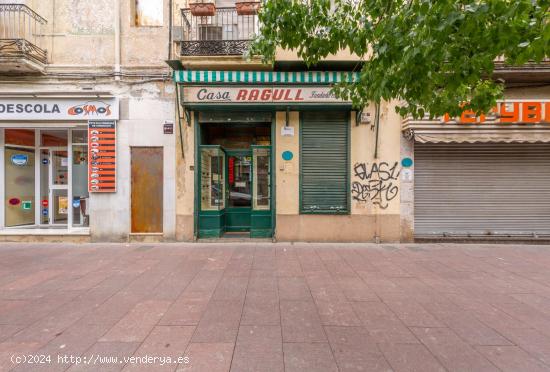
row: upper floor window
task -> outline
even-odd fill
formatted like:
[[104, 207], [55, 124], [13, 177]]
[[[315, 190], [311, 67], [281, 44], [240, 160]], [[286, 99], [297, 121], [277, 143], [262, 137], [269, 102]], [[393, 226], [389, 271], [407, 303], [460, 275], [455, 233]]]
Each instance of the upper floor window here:
[[163, 0], [134, 0], [134, 25], [140, 27], [159, 27], [163, 26]]

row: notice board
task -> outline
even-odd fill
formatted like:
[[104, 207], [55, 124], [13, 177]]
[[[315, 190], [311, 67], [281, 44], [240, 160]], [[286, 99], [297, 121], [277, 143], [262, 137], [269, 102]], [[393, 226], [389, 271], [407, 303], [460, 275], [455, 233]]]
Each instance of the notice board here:
[[89, 192], [116, 192], [116, 121], [88, 121], [88, 188]]

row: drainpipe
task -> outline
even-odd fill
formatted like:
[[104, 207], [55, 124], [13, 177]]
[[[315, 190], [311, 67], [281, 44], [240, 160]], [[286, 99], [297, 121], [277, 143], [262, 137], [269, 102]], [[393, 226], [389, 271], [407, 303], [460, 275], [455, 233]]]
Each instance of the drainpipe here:
[[115, 32], [115, 64], [114, 69], [115, 81], [120, 81], [121, 64], [121, 47], [120, 43], [121, 39], [121, 35], [120, 8], [120, 0], [115, 0], [115, 22], [114, 26]]
[[172, 60], [172, 36], [173, 16], [173, 4], [172, 0], [170, 0], [169, 3], [169, 26], [168, 55], [168, 60]]

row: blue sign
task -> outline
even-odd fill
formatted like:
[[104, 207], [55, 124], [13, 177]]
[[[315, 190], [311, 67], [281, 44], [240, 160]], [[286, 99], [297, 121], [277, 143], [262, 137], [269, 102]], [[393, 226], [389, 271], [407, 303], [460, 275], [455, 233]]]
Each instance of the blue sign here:
[[48, 208], [43, 208], [42, 211], [42, 215], [44, 216], [48, 216]]
[[23, 166], [27, 164], [28, 162], [28, 155], [24, 154], [15, 154], [11, 156], [11, 163], [17, 166]]
[[45, 159], [42, 159], [41, 163], [44, 165], [47, 165], [49, 162], [47, 158], [43, 158]]
[[74, 199], [72, 203], [73, 208], [79, 208], [80, 206], [80, 199]]
[[403, 167], [405, 167], [407, 168], [412, 166], [413, 165], [413, 161], [412, 159], [407, 157], [408, 158], [403, 158], [401, 163]]
[[282, 154], [282, 156], [283, 160], [288, 161], [290, 161], [293, 157], [293, 153], [290, 151], [284, 151]]

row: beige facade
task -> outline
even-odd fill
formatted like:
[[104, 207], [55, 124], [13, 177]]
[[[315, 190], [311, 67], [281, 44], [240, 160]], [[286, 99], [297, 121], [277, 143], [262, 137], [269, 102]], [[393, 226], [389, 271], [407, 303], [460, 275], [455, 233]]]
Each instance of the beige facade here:
[[[27, 97], [31, 100], [71, 97], [80, 97], [83, 101], [109, 96], [117, 100], [120, 114], [117, 127], [116, 193], [91, 193], [88, 200], [89, 226], [48, 229], [25, 226], [18, 228], [1, 227], [2, 240], [30, 239], [52, 241], [67, 240], [116, 241], [143, 240], [174, 240], [176, 236], [175, 219], [176, 145], [175, 134], [163, 134], [163, 124], [175, 122], [175, 89], [170, 70], [164, 61], [170, 59], [169, 51], [170, 11], [168, 1], [159, 1], [163, 14], [161, 26], [140, 27], [135, 24], [135, 0], [100, 0], [96, 1], [62, 0], [50, 1], [29, 0], [10, 2], [24, 5], [47, 21], [31, 41], [44, 50], [48, 60], [34, 69], [18, 69], [30, 60], [35, 67], [32, 55], [0, 62], [0, 100], [16, 97]], [[160, 189], [163, 194], [163, 204], [158, 206], [162, 220], [160, 231], [142, 234], [132, 229], [132, 200], [131, 149], [137, 147], [158, 147], [163, 154], [163, 178]], [[89, 117], [79, 121], [0, 121], [2, 131], [12, 128], [61, 129], [76, 127], [85, 129]], [[16, 12], [29, 12], [24, 9]]]
[[[263, 64], [259, 58], [247, 60], [238, 52], [247, 46], [236, 36], [245, 21], [234, 13], [234, 1], [217, 2], [216, 6], [232, 16], [231, 21], [209, 18], [205, 24], [197, 23], [188, 10], [189, 2], [182, 0], [155, 0], [150, 3], [161, 7], [160, 13], [155, 10], [147, 22], [156, 25], [140, 26], [136, 20], [148, 18], [146, 14], [137, 15], [136, 0], [100, 0], [93, 2], [74, 0], [39, 1], [28, 0], [9, 3], [23, 3], [46, 20], [33, 41], [48, 55], [45, 64], [26, 56], [0, 60], [0, 100], [15, 97], [37, 98], [76, 96], [84, 98], [115, 97], [119, 103], [116, 193], [91, 194], [89, 227], [46, 232], [5, 228], [4, 213], [9, 195], [0, 187], [4, 204], [0, 221], [0, 240], [145, 241], [193, 241], [199, 237], [197, 197], [200, 192], [198, 177], [200, 162], [198, 151], [201, 124], [195, 120], [199, 112], [216, 112], [229, 115], [268, 112], [273, 116], [271, 132], [273, 240], [280, 241], [357, 242], [409, 242], [415, 240], [415, 216], [419, 203], [414, 203], [418, 193], [415, 189], [417, 173], [424, 174], [425, 170], [416, 168], [415, 153], [416, 139], [405, 130], [409, 122], [395, 113], [396, 102], [384, 102], [380, 105], [378, 126], [374, 104], [357, 113], [348, 103], [334, 107], [349, 113], [349, 211], [341, 214], [314, 214], [300, 212], [300, 152], [300, 117], [303, 107], [285, 104], [212, 104], [205, 109], [185, 102], [172, 77], [172, 70], [164, 61], [177, 70], [208, 71], [280, 71], [307, 72], [294, 51], [277, 50], [275, 66]], [[162, 230], [154, 232], [140, 233], [132, 229], [132, 147], [162, 147], [163, 161], [162, 200]], [[549, 81], [548, 64], [515, 69], [500, 66], [497, 73], [511, 83], [505, 94], [507, 100], [544, 101], [550, 97], [550, 89], [535, 85]], [[85, 129], [87, 121], [69, 122], [10, 121], [0, 119], [0, 132], [12, 128], [50, 129], [76, 127]], [[343, 51], [326, 59], [322, 65], [330, 71], [356, 64], [358, 57]], [[525, 139], [523, 128], [518, 127], [513, 141], [520, 142]], [[174, 134], [163, 134], [164, 124], [174, 124]], [[413, 129], [424, 125], [441, 126], [439, 122], [419, 121]], [[293, 137], [281, 133], [286, 125], [295, 129]], [[498, 135], [491, 140], [479, 143], [479, 148], [498, 142]], [[283, 160], [283, 153], [290, 151], [294, 156], [289, 160]], [[536, 123], [534, 127], [547, 130], [547, 123]], [[403, 165], [410, 158], [413, 165]]]

